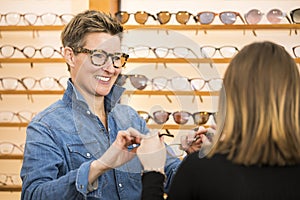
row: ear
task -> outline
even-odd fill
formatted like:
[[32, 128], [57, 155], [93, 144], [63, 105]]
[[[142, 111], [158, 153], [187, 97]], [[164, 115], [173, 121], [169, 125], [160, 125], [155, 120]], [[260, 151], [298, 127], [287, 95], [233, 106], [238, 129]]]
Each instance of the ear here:
[[74, 67], [75, 63], [74, 65], [75, 60], [75, 56], [73, 50], [69, 47], [65, 47], [63, 50], [63, 54], [66, 62], [71, 68]]

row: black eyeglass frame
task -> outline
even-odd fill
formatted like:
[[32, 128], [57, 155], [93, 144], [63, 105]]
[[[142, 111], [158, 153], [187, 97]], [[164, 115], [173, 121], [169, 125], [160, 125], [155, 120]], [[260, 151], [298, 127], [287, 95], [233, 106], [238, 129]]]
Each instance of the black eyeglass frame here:
[[300, 22], [295, 22], [294, 17], [294, 16], [296, 12], [300, 12], [300, 8], [297, 8], [295, 9], [291, 11], [290, 10], [290, 15], [292, 22], [296, 24], [300, 24]]
[[[107, 62], [109, 57], [112, 59], [113, 67], [118, 69], [124, 67], [129, 57], [129, 55], [124, 53], [108, 53], [105, 51], [101, 49], [96, 49], [92, 50], [85, 48], [81, 47], [77, 47], [79, 48], [71, 49], [76, 53], [83, 53], [90, 54], [90, 58], [93, 65], [98, 66], [103, 66]], [[103, 63], [102, 64], [98, 64], [94, 63], [93, 59], [93, 55], [95, 52], [102, 53], [103, 53], [106, 57]], [[126, 59], [125, 60], [123, 64], [119, 67], [115, 65], [115, 61], [117, 55], [118, 58], [122, 57]]]

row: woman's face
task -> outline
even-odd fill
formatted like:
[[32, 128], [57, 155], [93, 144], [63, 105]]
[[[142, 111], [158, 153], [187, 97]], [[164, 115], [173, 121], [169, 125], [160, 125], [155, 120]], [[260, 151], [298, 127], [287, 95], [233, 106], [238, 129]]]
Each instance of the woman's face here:
[[[97, 66], [93, 64], [91, 58], [91, 54], [87, 53], [78, 53], [74, 58], [74, 66], [71, 66], [71, 76], [73, 83], [78, 90], [84, 95], [99, 96], [106, 96], [110, 91], [117, 78], [121, 71], [121, 68], [114, 68], [111, 56], [107, 58], [107, 62], [101, 66]], [[121, 42], [119, 36], [113, 36], [107, 33], [89, 33], [85, 38], [85, 44], [82, 48], [91, 50], [100, 49], [108, 53], [112, 54], [117, 52], [121, 52]]]

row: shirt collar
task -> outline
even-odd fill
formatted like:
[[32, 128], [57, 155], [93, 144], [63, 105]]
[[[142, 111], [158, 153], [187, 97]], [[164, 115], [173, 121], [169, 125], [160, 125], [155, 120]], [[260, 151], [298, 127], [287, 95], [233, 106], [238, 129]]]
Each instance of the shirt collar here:
[[[122, 95], [125, 90], [126, 89], [122, 87], [114, 84], [111, 90], [107, 96], [106, 94], [104, 101], [106, 112], [110, 112], [113, 107], [120, 101]], [[70, 78], [67, 83], [68, 85], [63, 98], [64, 99], [66, 100], [66, 98], [70, 100], [74, 98], [75, 101], [76, 99], [76, 102], [80, 102], [84, 103], [88, 108], [86, 101], [80, 92], [76, 89], [71, 80]]]

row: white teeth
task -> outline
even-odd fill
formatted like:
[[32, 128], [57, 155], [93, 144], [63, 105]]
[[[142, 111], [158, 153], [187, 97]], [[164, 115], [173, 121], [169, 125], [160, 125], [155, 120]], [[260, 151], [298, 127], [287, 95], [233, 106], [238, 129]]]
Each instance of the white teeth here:
[[96, 79], [107, 82], [108, 81], [111, 79], [108, 77], [96, 76]]

